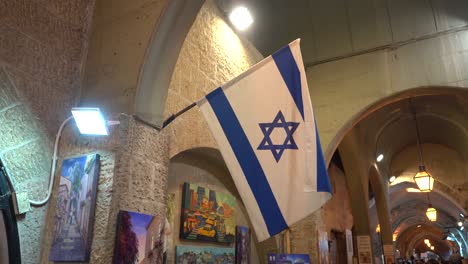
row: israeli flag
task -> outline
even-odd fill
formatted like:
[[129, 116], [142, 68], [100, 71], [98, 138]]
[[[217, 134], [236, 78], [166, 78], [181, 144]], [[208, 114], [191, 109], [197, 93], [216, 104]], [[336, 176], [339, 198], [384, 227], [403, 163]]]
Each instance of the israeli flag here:
[[278, 51], [228, 83], [210, 93], [198, 103], [208, 123], [247, 210], [258, 240], [262, 241], [280, 232], [319, 209], [331, 196], [331, 189], [317, 132], [298, 40]]

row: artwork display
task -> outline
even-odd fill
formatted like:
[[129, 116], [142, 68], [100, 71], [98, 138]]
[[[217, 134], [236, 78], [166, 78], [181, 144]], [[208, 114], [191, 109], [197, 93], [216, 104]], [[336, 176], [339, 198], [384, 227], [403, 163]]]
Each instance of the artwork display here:
[[183, 189], [180, 234], [181, 239], [210, 241], [224, 243], [230, 243], [234, 242], [235, 234], [235, 209], [237, 205], [235, 197], [228, 194], [221, 193], [195, 184], [184, 183]]
[[305, 254], [268, 254], [268, 264], [310, 264], [310, 259], [309, 255]]
[[49, 256], [49, 261], [78, 261], [82, 262], [89, 261], [90, 250], [92, 238], [92, 231], [96, 197], [96, 193], [99, 170], [99, 154], [92, 154], [63, 160], [62, 165], [61, 174], [55, 211], [54, 221], [53, 240]]
[[176, 246], [176, 264], [195, 264], [200, 263], [223, 264], [234, 264], [235, 259], [234, 254], [235, 251], [234, 248], [224, 248], [204, 247], [182, 246]]
[[236, 264], [249, 264], [250, 262], [250, 244], [251, 232], [249, 228], [244, 226], [237, 226], [236, 229], [236, 252], [235, 256]]
[[139, 213], [126, 211], [120, 211], [118, 220], [114, 259], [114, 264], [136, 264], [163, 263], [163, 255], [164, 221], [162, 221], [160, 217]]

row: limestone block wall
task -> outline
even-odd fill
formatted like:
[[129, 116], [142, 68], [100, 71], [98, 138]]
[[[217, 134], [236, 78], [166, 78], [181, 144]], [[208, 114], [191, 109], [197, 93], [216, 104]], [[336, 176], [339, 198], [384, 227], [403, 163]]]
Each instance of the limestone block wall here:
[[120, 0], [97, 0], [86, 64], [81, 97], [81, 105], [94, 106], [98, 105], [104, 110], [110, 112], [120, 112], [131, 113], [133, 109], [133, 102], [136, 90], [139, 73], [151, 35], [168, 1], [164, 0], [140, 0], [136, 1]]
[[[82, 61], [86, 52], [88, 32], [94, 4], [94, 0], [62, 1], [30, 1], [2, 0], [0, 6], [0, 157], [4, 162], [17, 191], [28, 191], [30, 197], [37, 200], [44, 198], [46, 193], [51, 161], [51, 138], [56, 132], [60, 124], [66, 117], [70, 108], [75, 104], [79, 94]], [[39, 263], [47, 206], [33, 208], [31, 212], [17, 218], [21, 247], [22, 263]]]
[[[112, 263], [114, 254], [114, 248], [116, 236], [116, 223], [119, 210], [125, 210], [160, 216], [165, 216], [165, 201], [167, 186], [168, 160], [168, 141], [166, 135], [135, 121], [132, 117], [115, 115], [115, 119], [120, 119], [120, 124], [112, 129], [109, 136], [89, 137], [80, 135], [73, 123], [65, 131], [61, 143], [59, 164], [65, 158], [93, 153], [101, 154], [101, 165], [98, 183], [96, 205], [93, 228], [93, 239], [91, 249], [91, 257], [89, 263]], [[54, 194], [50, 201], [42, 249], [41, 263], [49, 263], [48, 258], [52, 240], [56, 199], [58, 189], [54, 188]], [[59, 165], [55, 179], [55, 186], [58, 186], [60, 169]]]
[[[248, 69], [264, 57], [248, 42], [238, 36], [225, 21], [226, 17], [218, 8], [213, 0], [208, 0], [202, 7], [183, 44], [171, 81], [168, 93], [165, 110], [165, 116], [175, 113], [191, 103], [202, 98], [206, 94]], [[217, 147], [199, 109], [195, 108], [177, 118], [168, 128], [170, 137], [170, 156], [172, 157], [185, 150], [197, 147]]]

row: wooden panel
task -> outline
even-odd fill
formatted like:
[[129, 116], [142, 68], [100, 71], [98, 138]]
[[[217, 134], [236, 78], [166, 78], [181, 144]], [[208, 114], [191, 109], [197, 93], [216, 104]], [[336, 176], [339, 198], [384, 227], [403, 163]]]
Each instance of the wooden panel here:
[[429, 0], [388, 0], [391, 23], [394, 41], [401, 41], [436, 32], [435, 20], [431, 5]]

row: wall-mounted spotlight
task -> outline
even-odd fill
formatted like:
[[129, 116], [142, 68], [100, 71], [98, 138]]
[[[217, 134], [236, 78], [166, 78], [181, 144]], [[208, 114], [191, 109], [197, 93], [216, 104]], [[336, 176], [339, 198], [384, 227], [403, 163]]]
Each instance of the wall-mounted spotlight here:
[[36, 206], [40, 206], [48, 202], [50, 198], [52, 192], [57, 159], [58, 159], [58, 146], [62, 131], [67, 123], [73, 118], [81, 134], [86, 135], [109, 135], [108, 125], [116, 125], [120, 123], [119, 121], [106, 121], [102, 113], [99, 108], [76, 107], [72, 109], [72, 116], [71, 116], [64, 120], [60, 126], [56, 136], [52, 161], [51, 171], [49, 177], [49, 184], [48, 191], [46, 197], [42, 200], [38, 201], [34, 200], [28, 200], [31, 204]]
[[397, 176], [391, 176], [389, 180], [390, 183], [393, 183], [395, 181], [396, 177]]
[[383, 160], [384, 156], [383, 154], [379, 154], [376, 159], [378, 161], [376, 162], [381, 162]]
[[107, 124], [102, 113], [99, 108], [92, 108], [78, 107], [71, 110], [73, 117], [79, 130], [81, 134], [88, 135], [109, 135]]
[[249, 10], [245, 7], [244, 6], [240, 6], [233, 9], [229, 15], [229, 19], [234, 26], [239, 30], [243, 31], [250, 27], [250, 26], [253, 22], [253, 19], [251, 15]]

